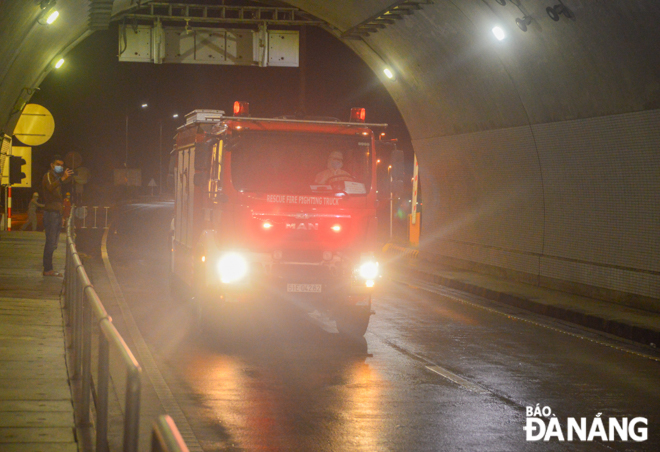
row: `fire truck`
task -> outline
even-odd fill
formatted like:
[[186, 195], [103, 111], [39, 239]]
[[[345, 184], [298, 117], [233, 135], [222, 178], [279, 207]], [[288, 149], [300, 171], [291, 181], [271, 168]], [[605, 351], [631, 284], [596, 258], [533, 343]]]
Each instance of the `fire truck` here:
[[172, 223], [171, 276], [190, 289], [207, 328], [214, 328], [214, 320], [229, 306], [245, 303], [267, 303], [274, 298], [288, 300], [311, 311], [317, 310], [334, 319], [340, 334], [360, 337], [365, 333], [372, 313], [372, 295], [379, 277], [379, 265], [375, 255], [377, 244], [376, 141], [372, 129], [386, 124], [365, 124], [365, 109], [352, 109], [349, 123], [327, 118], [258, 118], [249, 116], [248, 103], [236, 102], [233, 117], [216, 110], [196, 110], [186, 115], [186, 123], [177, 130], [172, 158], [175, 193], [175, 209]]

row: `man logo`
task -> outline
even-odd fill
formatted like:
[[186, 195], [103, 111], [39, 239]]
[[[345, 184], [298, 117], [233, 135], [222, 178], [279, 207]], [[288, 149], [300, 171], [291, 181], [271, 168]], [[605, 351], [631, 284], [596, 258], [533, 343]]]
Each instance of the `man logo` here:
[[286, 225], [286, 229], [289, 230], [316, 230], [320, 229], [318, 223], [306, 223], [308, 224], [302, 223], [297, 224], [295, 223], [287, 223]]

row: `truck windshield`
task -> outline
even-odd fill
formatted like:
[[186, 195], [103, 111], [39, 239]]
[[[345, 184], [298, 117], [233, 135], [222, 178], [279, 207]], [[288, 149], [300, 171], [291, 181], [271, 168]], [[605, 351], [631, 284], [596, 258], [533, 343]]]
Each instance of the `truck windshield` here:
[[231, 151], [231, 178], [235, 189], [246, 192], [287, 193], [297, 194], [327, 192], [343, 192], [349, 194], [359, 195], [368, 193], [371, 185], [371, 143], [369, 137], [323, 134], [271, 132], [245, 132], [227, 143], [227, 149]]

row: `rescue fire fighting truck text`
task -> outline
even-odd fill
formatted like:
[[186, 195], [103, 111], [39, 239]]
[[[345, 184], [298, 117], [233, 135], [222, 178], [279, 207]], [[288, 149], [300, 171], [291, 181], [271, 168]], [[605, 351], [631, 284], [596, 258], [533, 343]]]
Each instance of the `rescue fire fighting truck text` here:
[[308, 196], [288, 195], [267, 195], [266, 201], [272, 203], [302, 204], [324, 205], [328, 206], [333, 205], [339, 205], [339, 198], [321, 197]]

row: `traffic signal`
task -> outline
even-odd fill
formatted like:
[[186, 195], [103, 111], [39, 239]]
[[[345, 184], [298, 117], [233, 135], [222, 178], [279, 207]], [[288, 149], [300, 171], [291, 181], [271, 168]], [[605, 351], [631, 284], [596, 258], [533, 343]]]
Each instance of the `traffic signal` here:
[[23, 165], [27, 163], [25, 159], [19, 156], [9, 156], [9, 185], [19, 184], [27, 176], [21, 170]]

